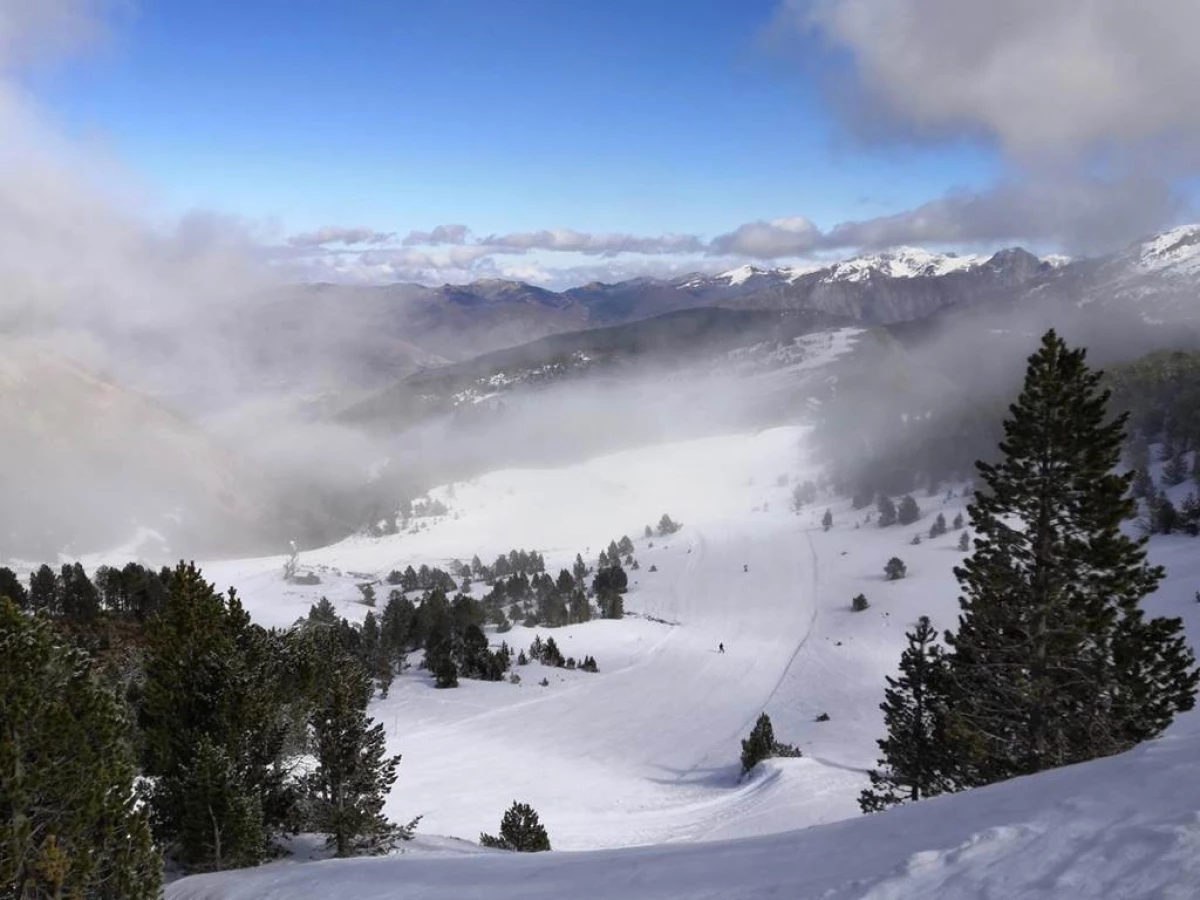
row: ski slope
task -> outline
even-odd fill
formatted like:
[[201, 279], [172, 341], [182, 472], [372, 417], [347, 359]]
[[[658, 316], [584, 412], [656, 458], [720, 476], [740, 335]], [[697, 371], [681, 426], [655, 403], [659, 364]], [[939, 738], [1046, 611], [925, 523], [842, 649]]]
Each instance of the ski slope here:
[[852, 815], [861, 772], [808, 759], [795, 760], [769, 781], [739, 782], [740, 741], [764, 707], [778, 706], [780, 739], [792, 738], [785, 723], [812, 718], [788, 676], [821, 621], [821, 595], [811, 518], [789, 512], [790, 483], [806, 471], [802, 428], [784, 428], [628, 451], [560, 469], [504, 471], [432, 492], [451, 509], [414, 534], [355, 539], [301, 556], [301, 566], [318, 571], [326, 582], [310, 589], [282, 583], [282, 558], [205, 564], [208, 578], [236, 586], [247, 608], [263, 624], [289, 625], [325, 594], [350, 618], [365, 616], [357, 584], [411, 564], [446, 565], [451, 558], [488, 560], [515, 547], [542, 551], [552, 572], [570, 565], [578, 551], [590, 561], [614, 538], [638, 535], [666, 511], [685, 526], [670, 538], [634, 538], [640, 570], [632, 571], [626, 618], [555, 629], [515, 629], [492, 640], [525, 649], [536, 635], [554, 636], [566, 655], [595, 655], [602, 669], [597, 675], [535, 666], [519, 669], [521, 685], [462, 681], [458, 690], [436, 691], [424, 672], [412, 668], [371, 711], [389, 730], [391, 750], [405, 756], [388, 811], [399, 820], [421, 814], [424, 832], [476, 839], [515, 798], [538, 808], [561, 849], [590, 849], [763, 833]]
[[[641, 569], [632, 571], [626, 618], [555, 629], [516, 629], [491, 638], [524, 649], [536, 634], [554, 637], [566, 655], [597, 657], [599, 674], [531, 666], [519, 668], [522, 684], [463, 681], [457, 690], [439, 690], [414, 666], [371, 709], [404, 759], [386, 811], [398, 821], [421, 815], [420, 838], [396, 859], [277, 864], [253, 871], [189, 878], [171, 886], [172, 900], [254, 897], [507, 897], [872, 897], [1192, 897], [1165, 888], [1195, 874], [1200, 847], [1197, 717], [1185, 716], [1166, 739], [1123, 756], [872, 817], [860, 817], [856, 802], [883, 728], [878, 706], [911, 624], [924, 613], [944, 628], [954, 625], [959, 531], [929, 540], [928, 528], [939, 511], [950, 521], [966, 504], [961, 496], [918, 497], [923, 517], [914, 525], [877, 528], [872, 513], [829, 499], [836, 524], [828, 533], [818, 525], [826, 499], [797, 514], [788, 507], [792, 484], [817, 475], [806, 455], [804, 428], [790, 427], [637, 449], [558, 469], [502, 471], [433, 491], [450, 511], [395, 537], [353, 539], [300, 556], [301, 568], [318, 572], [325, 583], [309, 588], [282, 582], [282, 557], [205, 563], [208, 578], [237, 587], [250, 612], [265, 625], [289, 625], [325, 594], [351, 619], [365, 616], [357, 584], [406, 566], [435, 565], [522, 548], [543, 551], [551, 573], [569, 565], [579, 551], [591, 562], [609, 540], [629, 534]], [[514, 798], [537, 808], [557, 850], [590, 851], [519, 859], [470, 848], [480, 831], [493, 831]], [[1194, 538], [1156, 538], [1152, 554], [1173, 576], [1148, 605], [1152, 613], [1195, 617], [1200, 570]], [[802, 747], [804, 758], [770, 761], [740, 780], [740, 740], [765, 708], [779, 738]], [[650, 541], [639, 535], [665, 512], [685, 525], [678, 534]], [[891, 555], [906, 560], [908, 578], [887, 583], [882, 568]], [[850, 611], [850, 598], [861, 591], [872, 604], [864, 613]], [[1152, 806], [1136, 807], [1141, 791], [1151, 791]]]
[[1194, 730], [1176, 729], [1176, 733], [1122, 755], [807, 830], [742, 841], [582, 853], [448, 855], [444, 848], [427, 855], [283, 865], [185, 879], [167, 888], [168, 900], [324, 900], [340, 896], [364, 900], [460, 900], [481, 896], [497, 900], [751, 900], [782, 897], [806, 900], [1193, 900], [1200, 885], [1200, 738]]

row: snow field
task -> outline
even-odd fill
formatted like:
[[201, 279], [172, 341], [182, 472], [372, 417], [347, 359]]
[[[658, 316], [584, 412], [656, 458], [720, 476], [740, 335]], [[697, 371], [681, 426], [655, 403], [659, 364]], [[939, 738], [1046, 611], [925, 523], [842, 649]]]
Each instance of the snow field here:
[[[265, 624], [289, 624], [325, 593], [354, 619], [365, 615], [354, 581], [413, 564], [440, 565], [478, 553], [486, 562], [514, 547], [540, 550], [554, 573], [585, 547], [589, 564], [608, 540], [630, 534], [641, 569], [631, 575], [626, 618], [555, 629], [515, 629], [494, 639], [524, 649], [536, 633], [554, 637], [566, 655], [597, 657], [600, 674], [524, 666], [521, 685], [461, 681], [460, 689], [440, 691], [415, 667], [371, 711], [389, 730], [391, 751], [405, 754], [387, 812], [399, 821], [423, 814], [420, 839], [398, 858], [294, 864], [182, 880], [169, 889], [171, 900], [234, 898], [415, 897], [737, 898], [780, 896], [838, 898], [1190, 898], [1200, 894], [1200, 718], [1187, 713], [1165, 737], [1124, 755], [862, 818], [855, 800], [877, 755], [884, 677], [894, 673], [906, 629], [924, 613], [942, 630], [956, 624], [958, 531], [930, 540], [927, 533], [938, 511], [951, 521], [966, 501], [916, 495], [923, 514], [916, 524], [879, 529], [843, 502], [830, 503], [835, 527], [822, 532], [823, 498], [797, 516], [787, 508], [792, 484], [816, 474], [805, 461], [803, 428], [784, 428], [631, 451], [560, 469], [505, 471], [434, 492], [452, 511], [415, 534], [349, 541], [301, 556], [301, 565], [341, 570], [317, 588], [288, 587], [281, 582], [282, 558], [205, 564], [209, 578], [237, 586], [253, 615]], [[1200, 622], [1200, 558], [1194, 538], [1168, 535], [1152, 543], [1152, 559], [1167, 566], [1170, 578], [1147, 605], [1151, 614], [1183, 615], [1195, 635]], [[558, 850], [590, 850], [522, 858], [483, 851], [472, 857], [443, 835], [472, 840], [495, 827], [513, 799], [533, 803]], [[805, 758], [767, 761], [745, 781], [738, 780], [740, 741], [763, 708], [771, 715], [778, 739], [799, 745]], [[640, 531], [666, 511], [685, 526], [651, 547]], [[887, 583], [882, 568], [891, 555], [908, 563], [908, 578]], [[872, 605], [852, 613], [850, 598], [861, 591]]]
[[[550, 669], [537, 664], [518, 669], [521, 685], [462, 680], [457, 690], [435, 690], [425, 673], [414, 667], [372, 709], [405, 761], [387, 811], [400, 821], [421, 813], [423, 832], [476, 840], [514, 799], [530, 802], [542, 815], [557, 849], [587, 849], [764, 834], [857, 815], [856, 797], [876, 756], [884, 675], [894, 671], [906, 627], [924, 612], [949, 625], [957, 533], [910, 548], [911, 533], [926, 532], [937, 510], [952, 518], [962, 500], [922, 499], [927, 512], [916, 525], [881, 529], [861, 522], [867, 513], [834, 503], [835, 528], [821, 531], [822, 501], [798, 515], [789, 510], [792, 484], [816, 474], [805, 462], [803, 428], [780, 429], [638, 449], [559, 469], [503, 471], [433, 491], [451, 510], [416, 533], [377, 539], [357, 538], [301, 556], [301, 567], [318, 569], [326, 583], [308, 588], [281, 582], [282, 558], [205, 564], [206, 574], [220, 585], [234, 584], [257, 621], [290, 625], [324, 594], [353, 620], [366, 615], [356, 584], [408, 565], [442, 565], [477, 554], [486, 561], [515, 547], [542, 551], [553, 574], [582, 550], [590, 564], [613, 537], [633, 536], [640, 570], [631, 572], [626, 618], [555, 629], [519, 627], [491, 639], [523, 650], [537, 634], [554, 637], [566, 656], [596, 656], [600, 674]], [[779, 761], [740, 783], [740, 742], [762, 710], [770, 712], [778, 739], [799, 744], [806, 759]], [[666, 512], [685, 525], [679, 534], [646, 540], [640, 532]], [[910, 578], [885, 583], [882, 566], [892, 554], [907, 559]], [[867, 612], [851, 613], [848, 601], [863, 591], [873, 604]]]

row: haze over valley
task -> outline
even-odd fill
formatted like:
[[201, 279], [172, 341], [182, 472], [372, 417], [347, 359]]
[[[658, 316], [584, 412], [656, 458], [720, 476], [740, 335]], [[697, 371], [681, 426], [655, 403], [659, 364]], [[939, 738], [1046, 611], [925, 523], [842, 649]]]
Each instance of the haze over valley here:
[[1197, 5], [960, 0], [767, 0], [646, 4], [299, 4], [121, 0], [0, 0], [0, 834], [0, 897], [146, 900], [511, 898], [1189, 898], [1200, 883], [1197, 536], [1200, 532], [1200, 123]]

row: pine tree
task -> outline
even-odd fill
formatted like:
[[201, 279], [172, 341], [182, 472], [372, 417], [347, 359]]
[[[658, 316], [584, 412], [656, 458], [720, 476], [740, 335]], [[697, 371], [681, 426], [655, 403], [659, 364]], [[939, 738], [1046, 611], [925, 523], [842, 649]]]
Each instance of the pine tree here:
[[481, 833], [480, 842], [483, 846], [519, 852], [540, 852], [552, 850], [546, 829], [540, 822], [538, 815], [529, 804], [515, 802], [504, 815], [501, 824], [499, 837]]
[[61, 567], [59, 579], [59, 601], [63, 617], [77, 623], [92, 623], [100, 614], [100, 599], [99, 594], [80, 563], [76, 562], [72, 565], [65, 564]]
[[939, 512], [930, 528], [929, 535], [930, 539], [946, 534], [947, 530], [947, 524], [944, 514]]
[[385, 729], [367, 716], [366, 710], [371, 694], [370, 677], [356, 661], [346, 656], [336, 665], [323, 696], [309, 717], [317, 768], [309, 779], [313, 823], [317, 829], [328, 834], [328, 842], [338, 857], [385, 849], [399, 836], [398, 829], [383, 816], [382, 809], [389, 790], [396, 780], [400, 756], [387, 757]]
[[194, 754], [171, 779], [171, 793], [180, 807], [179, 840], [181, 861], [193, 869], [213, 871], [255, 865], [262, 859], [266, 838], [260, 798], [246, 781], [228, 752], [204, 735], [195, 749]]
[[894, 503], [886, 494], [881, 494], [878, 500], [877, 507], [879, 515], [878, 522], [879, 527], [887, 527], [895, 524], [897, 517], [897, 511]]
[[1185, 530], [1190, 536], [1197, 536], [1200, 532], [1200, 499], [1193, 490], [1185, 498], [1180, 508], [1180, 519]]
[[908, 571], [906, 565], [899, 557], [891, 557], [885, 567], [885, 576], [888, 581], [904, 579]]
[[743, 775], [749, 773], [759, 762], [772, 756], [776, 744], [772, 724], [768, 715], [764, 711], [758, 718], [748, 738], [742, 740], [741, 762]]
[[6, 567], [0, 567], [0, 598], [8, 597], [18, 608], [25, 609], [30, 605], [27, 592], [14, 572]]
[[[185, 828], [195, 799], [193, 761], [195, 750], [206, 740], [227, 758], [238, 779], [225, 783], [224, 791], [239, 785], [247, 796], [227, 807], [236, 819], [247, 810], [259, 810], [264, 818], [256, 828], [222, 826], [221, 860], [237, 859], [241, 865], [261, 858], [266, 849], [263, 836], [286, 815], [280, 764], [288, 727], [283, 711], [284, 678], [277, 648], [268, 632], [252, 624], [234, 592], [221, 596], [192, 564], [181, 564], [170, 574], [170, 593], [162, 612], [148, 624], [144, 685], [138, 702], [145, 773], [157, 779], [150, 797], [158, 835], [177, 844], [180, 858], [197, 868], [212, 868], [216, 863], [213, 842], [190, 843], [201, 831]], [[231, 844], [234, 835], [245, 838], [249, 843]], [[215, 754], [207, 774], [217, 771]]]
[[920, 510], [914, 498], [911, 495], [907, 494], [902, 497], [897, 509], [897, 521], [902, 525], [907, 525], [917, 521], [920, 515]]
[[961, 512], [958, 512], [955, 516], [952, 527], [956, 530], [962, 529], [964, 526], [964, 518]]
[[1152, 533], [1171, 534], [1179, 528], [1181, 523], [1181, 516], [1165, 491], [1159, 491], [1150, 504], [1150, 529]]
[[1173, 455], [1169, 461], [1163, 466], [1162, 477], [1164, 483], [1169, 486], [1174, 486], [1182, 483], [1188, 479], [1189, 473], [1187, 459], [1183, 452], [1179, 451]]
[[18, 898], [85, 897], [97, 900], [152, 900], [160, 895], [162, 859], [152, 841], [147, 811], [137, 803], [134, 786], [136, 771], [123, 704], [92, 676], [87, 657], [64, 647], [49, 625], [21, 612], [11, 600], [0, 598], [0, 896]]
[[832, 528], [833, 520], [831, 510], [827, 508], [822, 519], [822, 524], [823, 530], [827, 532]]
[[47, 565], [43, 564], [30, 577], [29, 604], [30, 611], [42, 612], [55, 617], [61, 613], [60, 594], [58, 579], [52, 569]]
[[901, 656], [899, 678], [888, 677], [884, 701], [880, 707], [884, 714], [887, 737], [877, 742], [883, 755], [876, 770], [870, 771], [871, 788], [864, 790], [858, 799], [863, 812], [873, 812], [907, 800], [918, 800], [957, 788], [956, 767], [946, 732], [948, 720], [947, 695], [949, 687], [949, 670], [945, 656], [936, 642], [936, 632], [927, 617], [921, 617], [913, 631], [906, 634], [908, 646]]
[[1132, 514], [1134, 501], [1126, 495], [1132, 476], [1114, 474], [1122, 443], [1125, 415], [1106, 424], [1108, 392], [1100, 390], [1100, 375], [1087, 368], [1084, 350], [1070, 350], [1051, 330], [1031, 357], [1023, 389], [1009, 412], [999, 464], [977, 463], [984, 485], [969, 510], [976, 537], [974, 554], [955, 570], [961, 587], [959, 630], [950, 635], [955, 744], [969, 770], [968, 783], [980, 784], [1118, 752], [1160, 732], [1176, 712], [1192, 708], [1199, 674], [1176, 619], [1144, 620], [1139, 603], [1163, 578], [1162, 569], [1146, 565], [1144, 543], [1124, 536], [1119, 525]]
[[1134, 497], [1142, 499], [1149, 499], [1155, 494], [1155, 484], [1147, 469], [1141, 468], [1135, 470], [1133, 478], [1131, 482], [1131, 492]]
[[1125, 459], [1129, 468], [1133, 470], [1144, 470], [1148, 468], [1150, 460], [1150, 452], [1149, 445], [1144, 435], [1139, 432], [1135, 432], [1128, 437], [1125, 448]]
[[970, 537], [969, 532], [963, 531], [960, 536], [958, 543], [958, 550], [965, 552], [970, 549]]

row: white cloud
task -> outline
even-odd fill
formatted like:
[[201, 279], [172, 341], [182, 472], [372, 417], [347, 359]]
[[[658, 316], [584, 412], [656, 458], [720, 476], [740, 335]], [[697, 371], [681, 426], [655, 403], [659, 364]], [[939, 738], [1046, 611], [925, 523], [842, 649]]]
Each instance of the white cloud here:
[[129, 6], [124, 0], [0, 0], [0, 69], [15, 69], [68, 55], [108, 37], [108, 18], [113, 12]]
[[805, 217], [792, 217], [743, 224], [727, 234], [718, 235], [711, 243], [710, 248], [713, 252], [765, 259], [803, 255], [817, 248], [821, 239], [821, 232]]
[[293, 235], [288, 238], [288, 244], [295, 247], [317, 247], [329, 244], [338, 243], [345, 245], [370, 244], [382, 244], [394, 239], [394, 234], [375, 231], [364, 227], [350, 228], [327, 226], [314, 231]]
[[857, 84], [874, 111], [883, 111], [917, 132], [984, 134], [994, 139], [1011, 158], [1023, 161], [1073, 162], [1098, 152], [1131, 152], [1142, 148], [1184, 144], [1195, 150], [1200, 129], [1200, 55], [1195, 52], [1195, 37], [1200, 31], [1200, 4], [1192, 0], [1001, 0], [789, 0], [783, 6], [783, 21], [818, 34], [854, 59]]
[[401, 242], [406, 246], [414, 246], [423, 245], [434, 246], [448, 244], [464, 244], [470, 231], [465, 225], [457, 224], [438, 225], [430, 231], [412, 231]]
[[609, 256], [625, 253], [646, 254], [665, 254], [694, 253], [705, 249], [702, 240], [694, 235], [672, 234], [646, 237], [623, 233], [609, 233], [597, 234], [559, 228], [539, 231], [490, 236], [482, 239], [481, 243], [500, 248], [519, 250], [543, 250]]

